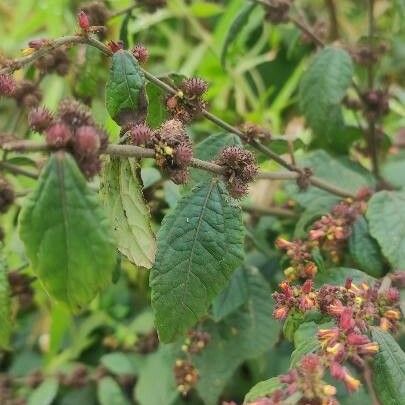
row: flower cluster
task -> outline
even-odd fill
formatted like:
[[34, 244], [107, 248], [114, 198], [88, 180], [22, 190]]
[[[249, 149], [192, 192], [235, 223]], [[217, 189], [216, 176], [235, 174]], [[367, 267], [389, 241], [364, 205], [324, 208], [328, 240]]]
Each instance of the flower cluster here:
[[386, 43], [382, 42], [376, 46], [371, 48], [369, 44], [360, 44], [353, 48], [348, 50], [355, 62], [362, 66], [367, 67], [371, 66], [378, 62], [381, 57], [387, 52], [388, 48]]
[[207, 345], [210, 342], [211, 338], [210, 334], [206, 332], [197, 330], [191, 330], [188, 335], [182, 347], [183, 351], [190, 354], [196, 354], [201, 352]]
[[376, 120], [385, 115], [389, 112], [389, 95], [386, 91], [377, 89], [375, 90], [371, 90], [363, 94], [362, 97], [365, 107], [364, 113], [365, 117], [369, 119]]
[[324, 379], [325, 369], [322, 358], [315, 354], [309, 354], [304, 356], [296, 368], [291, 369], [289, 372], [279, 377], [280, 382], [283, 384], [283, 387], [274, 391], [271, 396], [262, 398], [250, 403], [250, 405], [281, 405], [294, 397], [298, 392], [300, 400], [299, 404], [337, 405], [339, 401], [335, 398], [336, 392], [336, 388], [326, 383]]
[[230, 146], [223, 149], [219, 154], [216, 160], [217, 164], [224, 167], [225, 170], [223, 175], [225, 183], [231, 196], [235, 198], [241, 198], [248, 192], [248, 183], [254, 180], [258, 170], [254, 155], [250, 152], [238, 146]]
[[168, 173], [169, 177], [177, 184], [185, 184], [189, 176], [189, 171], [188, 167], [192, 159], [193, 154], [192, 149], [192, 144], [181, 121], [174, 119], [164, 122], [158, 130], [154, 134], [155, 139], [154, 143], [156, 162], [159, 167]]
[[199, 375], [197, 370], [190, 361], [178, 359], [175, 363], [173, 370], [178, 391], [183, 395], [187, 395], [190, 390], [195, 386], [199, 379]]
[[364, 283], [357, 285], [348, 279], [345, 286], [324, 285], [319, 290], [314, 290], [312, 280], [306, 280], [302, 286], [293, 286], [285, 281], [280, 284], [280, 291], [273, 294], [275, 302], [275, 309], [273, 315], [278, 319], [285, 319], [292, 310], [299, 311], [303, 313], [313, 310], [318, 310], [324, 314], [333, 318], [339, 326], [345, 333], [355, 327], [356, 331], [367, 332], [369, 325], [378, 325], [385, 330], [395, 331], [398, 327], [398, 323], [401, 316], [398, 308], [399, 298], [399, 292], [394, 286], [385, 291], [380, 291], [380, 282], [371, 287]]
[[166, 100], [166, 108], [172, 117], [186, 123], [191, 121], [195, 118], [199, 117], [206, 106], [206, 102], [202, 98], [208, 87], [207, 83], [200, 78], [192, 77], [183, 80], [180, 85], [179, 90], [175, 95], [168, 96]]
[[375, 355], [379, 351], [378, 344], [371, 341], [367, 335], [370, 326], [379, 325], [383, 330], [397, 331], [401, 315], [399, 309], [399, 291], [395, 288], [391, 287], [386, 290], [381, 291], [381, 285], [378, 281], [373, 287], [363, 283], [356, 285], [349, 278], [343, 286], [325, 285], [318, 290], [313, 290], [312, 281], [308, 280], [301, 286], [291, 286], [287, 281], [280, 284], [280, 291], [273, 294], [275, 304], [274, 317], [278, 319], [284, 319], [293, 311], [304, 313], [311, 310], [318, 310], [323, 314], [330, 317], [335, 321], [335, 325], [327, 329], [320, 329], [318, 333], [318, 339], [320, 343], [320, 348], [318, 354], [322, 357], [324, 366], [329, 368], [331, 375], [336, 379], [343, 381], [349, 391], [355, 391], [359, 386], [361, 382], [351, 376], [347, 369], [342, 365], [346, 361], [350, 361], [358, 367], [364, 367], [364, 358]]
[[48, 145], [53, 149], [63, 149], [69, 151], [75, 158], [80, 168], [86, 177], [90, 178], [97, 174], [101, 168], [100, 153], [105, 150], [108, 143], [108, 138], [105, 132], [96, 125], [88, 108], [75, 100], [66, 99], [60, 102], [56, 115], [51, 114], [46, 108], [37, 108], [30, 111], [29, 118], [29, 123], [32, 129], [45, 134], [45, 138]]
[[316, 274], [318, 269], [315, 263], [313, 262], [311, 252], [311, 246], [306, 242], [301, 240], [289, 241], [282, 238], [278, 238], [275, 243], [276, 247], [281, 250], [285, 251], [286, 254], [290, 261], [290, 266], [284, 270], [285, 275], [290, 282], [298, 278], [313, 278]]
[[328, 253], [333, 262], [338, 262], [342, 251], [351, 233], [351, 227], [358, 217], [365, 212], [366, 206], [365, 201], [354, 201], [351, 199], [347, 199], [337, 204], [332, 210], [332, 211], [314, 223], [309, 232], [309, 239], [323, 250]]
[[275, 302], [275, 307], [273, 315], [276, 319], [281, 320], [285, 319], [291, 311], [295, 310], [303, 312], [316, 309], [318, 308], [317, 295], [313, 288], [313, 281], [309, 279], [301, 286], [292, 286], [287, 282], [283, 282], [279, 285], [281, 292], [276, 292], [272, 295]]

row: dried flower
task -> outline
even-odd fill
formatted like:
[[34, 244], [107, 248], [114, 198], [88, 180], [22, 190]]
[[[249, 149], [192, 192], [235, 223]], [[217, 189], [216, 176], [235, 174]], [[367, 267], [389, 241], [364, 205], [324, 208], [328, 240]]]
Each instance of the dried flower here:
[[56, 122], [47, 128], [45, 133], [46, 141], [49, 146], [53, 148], [57, 148], [57, 149], [66, 147], [73, 137], [72, 133], [70, 129], [67, 125], [62, 122]]
[[142, 64], [147, 62], [147, 61], [149, 58], [149, 52], [147, 48], [143, 45], [141, 44], [137, 44], [131, 51], [133, 55], [138, 62]]
[[6, 97], [12, 96], [16, 88], [16, 83], [12, 75], [6, 74], [0, 74], [0, 96], [8, 96]]
[[223, 175], [230, 195], [236, 198], [241, 198], [247, 193], [247, 184], [252, 181], [257, 173], [257, 166], [254, 157], [252, 153], [240, 147], [234, 146], [230, 146], [225, 148], [224, 148], [217, 158], [216, 163], [225, 168], [225, 171]]
[[33, 130], [41, 133], [48, 128], [54, 119], [52, 114], [49, 110], [44, 107], [38, 107], [33, 109], [29, 113], [28, 120], [30, 128]]

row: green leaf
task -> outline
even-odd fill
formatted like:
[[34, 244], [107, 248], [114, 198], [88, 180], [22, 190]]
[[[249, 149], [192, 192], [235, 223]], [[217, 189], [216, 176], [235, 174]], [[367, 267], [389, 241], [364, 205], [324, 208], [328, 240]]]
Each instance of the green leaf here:
[[28, 405], [50, 405], [53, 401], [58, 393], [59, 387], [59, 383], [57, 377], [49, 377], [42, 382], [31, 394], [28, 399]]
[[405, 192], [396, 192], [382, 191], [373, 195], [368, 204], [368, 209], [366, 214], [369, 224], [370, 233], [378, 242], [384, 255], [393, 267], [398, 268], [405, 268]]
[[387, 160], [382, 169], [382, 173], [384, 177], [389, 181], [389, 183], [397, 187], [401, 188], [405, 187], [405, 152], [403, 151], [397, 155], [392, 156], [388, 156]]
[[331, 47], [326, 47], [317, 54], [308, 70], [303, 75], [300, 85], [299, 94], [299, 101], [300, 107], [308, 123], [317, 135], [322, 136], [327, 136], [343, 127], [343, 120], [340, 107], [339, 105], [345, 95], [346, 91], [350, 84], [353, 73], [353, 64], [350, 56], [345, 50]]
[[111, 372], [118, 375], [136, 375], [141, 367], [140, 368], [141, 359], [134, 354], [119, 352], [114, 352], [103, 355], [100, 359], [101, 364], [105, 367]]
[[134, 121], [143, 121], [146, 116], [147, 100], [145, 90], [145, 82], [144, 75], [137, 61], [129, 51], [120, 50], [112, 55], [112, 64], [110, 70], [109, 77], [106, 86], [106, 108], [111, 117], [121, 126], [129, 120]]
[[162, 89], [151, 83], [146, 83], [146, 90], [149, 102], [147, 118], [147, 124], [153, 128], [160, 126], [167, 118], [168, 114], [165, 103], [166, 97], [166, 93]]
[[4, 260], [0, 255], [0, 348], [5, 349], [9, 349], [9, 346], [12, 329], [11, 301], [10, 297], [11, 295], [10, 288], [7, 275], [6, 266]]
[[372, 327], [372, 339], [379, 344], [379, 352], [375, 355], [373, 363], [373, 382], [375, 390], [382, 404], [397, 405], [405, 405], [405, 354], [398, 344], [390, 334], [376, 327]]
[[376, 241], [370, 236], [368, 224], [364, 217], [360, 216], [352, 226], [352, 232], [348, 241], [350, 253], [358, 266], [364, 271], [374, 277], [379, 278], [383, 275], [384, 268], [384, 264], [380, 249]]
[[126, 256], [132, 263], [149, 269], [153, 266], [156, 248], [156, 242], [150, 224], [150, 213], [143, 199], [141, 183], [136, 172], [136, 161], [132, 159], [110, 158], [104, 166], [102, 184], [100, 192], [111, 221], [120, 252]]
[[206, 405], [214, 405], [218, 403], [218, 398], [236, 370], [245, 360], [261, 356], [275, 344], [278, 338], [281, 324], [272, 318], [273, 304], [270, 287], [258, 270], [250, 267], [246, 273], [248, 282], [248, 291], [249, 297], [245, 305], [219, 323], [207, 322], [204, 327], [211, 335], [211, 341], [204, 350], [197, 355], [193, 356], [193, 362], [201, 375], [196, 389]]
[[217, 322], [221, 320], [233, 312], [246, 302], [248, 295], [248, 289], [247, 280], [244, 268], [240, 266], [233, 274], [228, 284], [222, 292], [217, 296], [213, 302], [212, 310], [213, 314], [213, 319]]
[[318, 324], [312, 321], [302, 323], [294, 333], [294, 344], [295, 348], [291, 356], [291, 368], [295, 367], [304, 355], [316, 352], [320, 347], [320, 343], [317, 337], [317, 333], [319, 329], [329, 328], [334, 325], [332, 322], [320, 324]]
[[176, 385], [173, 372], [173, 367], [175, 363], [175, 352], [171, 346], [162, 346], [155, 352], [147, 356], [145, 363], [141, 370], [135, 387], [134, 396], [137, 401], [140, 405], [171, 405], [179, 395]]
[[175, 207], [164, 219], [158, 234], [158, 251], [156, 261], [151, 273], [150, 279], [152, 307], [155, 313], [157, 327], [160, 338], [163, 342], [173, 341], [176, 337], [183, 334], [205, 314], [212, 300], [226, 284], [235, 268], [240, 264], [243, 256], [243, 242], [244, 234], [240, 208], [235, 205], [218, 179], [213, 179], [208, 182], [200, 184], [182, 198]]
[[360, 283], [364, 282], [371, 285], [375, 283], [376, 279], [375, 279], [366, 273], [356, 269], [343, 267], [337, 267], [333, 268], [329, 268], [326, 272], [318, 272], [314, 280], [314, 284], [316, 288], [320, 288], [323, 284], [344, 285], [345, 281], [350, 277], [354, 283]]
[[269, 396], [275, 391], [282, 388], [284, 385], [279, 381], [279, 377], [273, 377], [269, 379], [258, 383], [254, 386], [250, 390], [246, 395], [244, 399], [244, 404], [247, 404], [256, 400], [263, 397]]
[[117, 382], [113, 378], [108, 376], [101, 379], [98, 383], [97, 395], [100, 405], [129, 405], [130, 403], [128, 399], [125, 396]]
[[[307, 166], [313, 169], [315, 175], [339, 187], [355, 193], [362, 187], [373, 187], [375, 182], [371, 173], [358, 164], [346, 158], [332, 158], [329, 154], [322, 150], [317, 150], [305, 156], [299, 163], [303, 167]], [[325, 199], [322, 203], [323, 209], [326, 209], [328, 200], [331, 207], [341, 200], [341, 197], [331, 195], [330, 193], [315, 187], [310, 187], [305, 191], [300, 191], [295, 184], [290, 183], [286, 186], [287, 190], [293, 199], [297, 200], [299, 204], [306, 208], [317, 202], [320, 198]]]
[[224, 68], [226, 63], [226, 58], [229, 46], [234, 42], [238, 35], [238, 34], [247, 22], [250, 15], [256, 6], [256, 3], [252, 2], [245, 5], [240, 11], [232, 23], [229, 29], [225, 38], [221, 53], [221, 64]]
[[[197, 158], [203, 160], [214, 160], [222, 149], [228, 146], [241, 146], [242, 144], [240, 139], [237, 135], [230, 133], [220, 133], [218, 134], [210, 135], [202, 141], [197, 144], [195, 148], [194, 155]], [[200, 182], [204, 179], [208, 179], [213, 176], [209, 172], [203, 171], [196, 169], [191, 169], [191, 178], [194, 183]]]
[[111, 282], [112, 272], [116, 263], [116, 252], [110, 232], [110, 225], [99, 203], [96, 193], [91, 190], [72, 157], [68, 154], [61, 152], [51, 155], [41, 175], [37, 187], [27, 199], [20, 215], [19, 221], [20, 235], [34, 271], [45, 288], [52, 297], [66, 304], [74, 311], [79, 310], [93, 299], [97, 293]]

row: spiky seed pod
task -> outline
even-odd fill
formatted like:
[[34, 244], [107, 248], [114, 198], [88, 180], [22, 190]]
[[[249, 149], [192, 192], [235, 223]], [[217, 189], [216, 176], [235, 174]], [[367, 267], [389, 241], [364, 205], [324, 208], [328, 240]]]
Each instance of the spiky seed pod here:
[[91, 26], [105, 26], [109, 16], [109, 11], [103, 2], [97, 1], [93, 1], [85, 4], [80, 8], [87, 14]]
[[161, 140], [167, 143], [171, 146], [175, 146], [188, 139], [187, 133], [183, 124], [180, 120], [172, 119], [167, 121], [162, 124], [158, 131], [159, 137]]
[[130, 136], [130, 140], [131, 144], [138, 146], [151, 146], [153, 143], [153, 133], [152, 129], [145, 124], [136, 124], [129, 129]]
[[74, 140], [73, 146], [75, 154], [79, 157], [89, 157], [97, 155], [99, 151], [101, 144], [99, 134], [97, 130], [92, 126], [83, 126], [78, 128], [75, 135]]
[[254, 156], [248, 151], [236, 146], [231, 146], [224, 148], [217, 158], [217, 164], [218, 164], [226, 168], [224, 175], [229, 193], [235, 198], [240, 198], [247, 193], [248, 187], [248, 183], [252, 181], [257, 173], [257, 167]]
[[8, 96], [6, 97], [12, 96], [16, 88], [16, 84], [15, 80], [13, 76], [8, 74], [0, 74], [0, 96]]
[[69, 144], [72, 139], [72, 133], [68, 125], [62, 122], [56, 122], [47, 128], [45, 133], [46, 141], [49, 146], [53, 148], [64, 148]]
[[18, 105], [30, 108], [33, 108], [38, 106], [42, 98], [41, 92], [35, 83], [31, 81], [27, 80], [23, 80], [18, 82], [16, 87], [12, 95], [15, 99]]
[[137, 44], [132, 50], [132, 53], [139, 63], [146, 63], [149, 58], [149, 51], [145, 46], [141, 44]]
[[90, 156], [92, 157], [87, 157], [78, 161], [78, 164], [82, 172], [85, 176], [85, 177], [89, 179], [93, 177], [98, 174], [101, 170], [102, 165], [99, 156]]
[[183, 80], [180, 86], [181, 90], [183, 91], [186, 96], [193, 97], [199, 97], [203, 95], [207, 90], [208, 88], [208, 84], [203, 79], [196, 77], [191, 77], [193, 78], [188, 78]]
[[190, 163], [192, 159], [193, 155], [192, 147], [191, 147], [190, 143], [183, 143], [176, 147], [176, 148], [174, 152], [173, 158], [176, 165], [182, 167], [188, 166]]
[[9, 183], [4, 179], [0, 177], [0, 213], [3, 213], [7, 211], [13, 203], [15, 198], [15, 195], [13, 189]]
[[78, 101], [73, 99], [65, 99], [60, 102], [57, 113], [59, 118], [66, 124], [70, 126], [74, 129], [76, 129], [81, 126], [94, 126], [95, 124], [90, 111], [89, 108], [84, 105]]
[[189, 170], [186, 168], [175, 169], [169, 168], [167, 172], [171, 180], [176, 184], [186, 184], [189, 178]]
[[243, 133], [243, 140], [248, 143], [250, 143], [256, 140], [266, 141], [271, 139], [271, 135], [270, 131], [258, 125], [251, 123], [245, 123], [241, 126], [241, 130]]
[[42, 132], [49, 127], [53, 120], [53, 116], [51, 112], [47, 108], [43, 107], [39, 107], [32, 109], [29, 113], [28, 119], [29, 125], [31, 129], [37, 132]]

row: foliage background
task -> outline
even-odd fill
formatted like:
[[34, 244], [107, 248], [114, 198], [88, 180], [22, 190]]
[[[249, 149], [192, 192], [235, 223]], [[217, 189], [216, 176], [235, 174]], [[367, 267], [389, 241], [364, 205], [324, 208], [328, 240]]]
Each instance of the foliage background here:
[[[286, 135], [292, 140], [299, 139], [297, 157], [317, 146], [324, 146], [330, 154], [338, 157], [342, 150], [322, 139], [314, 138], [306, 128], [297, 104], [299, 82], [312, 57], [313, 46], [301, 43], [299, 31], [291, 24], [276, 26], [263, 23], [263, 10], [257, 7], [229, 46], [225, 69], [221, 63], [221, 53], [230, 25], [245, 4], [245, 0], [203, 1], [168, 0], [168, 6], [153, 13], [135, 10], [129, 20], [123, 15], [111, 19], [108, 24], [108, 37], [123, 39], [129, 48], [139, 41], [146, 44], [152, 54], [147, 68], [157, 75], [174, 72], [188, 76], [196, 75], [207, 79], [210, 85], [207, 98], [211, 112], [234, 124], [252, 121], [269, 127], [274, 135]], [[34, 304], [26, 311], [19, 311], [12, 342], [13, 352], [0, 354], [1, 371], [21, 380], [39, 369], [49, 376], [75, 369], [80, 362], [94, 371], [102, 364], [120, 385], [121, 394], [115, 392], [116, 386], [109, 379], [102, 388], [93, 382], [58, 392], [57, 404], [127, 403], [130, 397], [145, 405], [177, 403], [184, 402], [176, 393], [171, 374], [172, 360], [164, 347], [149, 355], [141, 354], [148, 342], [153, 342], [153, 317], [149, 306], [148, 273], [123, 260], [121, 278], [96, 299], [85, 313], [75, 317], [48, 299], [41, 288], [34, 282]], [[76, 25], [75, 15], [82, 2], [63, 0], [41, 1], [33, 0], [3, 1], [0, 5], [0, 53], [6, 55], [18, 55], [30, 39], [69, 35]], [[390, 114], [383, 119], [388, 149], [405, 125], [405, 94], [403, 88], [405, 61], [405, 6], [402, 0], [376, 1], [376, 13], [380, 32], [390, 45], [390, 52], [381, 62], [379, 69], [380, 85], [389, 87], [392, 96]], [[91, 65], [80, 64], [80, 52], [72, 52], [78, 63], [73, 66], [67, 80], [55, 75], [46, 76], [41, 86], [44, 92], [44, 104], [54, 110], [62, 98], [71, 95], [93, 95], [91, 107], [98, 122], [103, 125], [115, 140], [120, 130], [105, 111], [103, 90], [109, 63], [88, 49], [95, 62]], [[277, 234], [291, 232], [295, 225], [292, 221], [267, 216], [260, 218], [246, 218], [249, 233], [247, 265], [256, 265], [274, 289], [281, 277], [280, 257], [273, 247]], [[260, 358], [246, 361], [229, 376], [223, 398], [240, 400], [254, 383], [288, 370], [291, 343], [278, 343]], [[146, 197], [150, 202], [156, 230], [161, 218], [176, 202], [182, 190], [164, 178], [146, 161], [142, 171]], [[340, 0], [338, 6], [339, 20], [344, 39], [353, 44], [360, 40], [367, 30], [365, 1]], [[24, 267], [24, 272], [31, 275], [15, 226], [19, 205], [0, 218], [7, 234], [5, 253], [10, 269]], [[285, 203], [289, 198], [276, 182], [258, 182], [252, 188], [248, 199], [262, 206]], [[2, 131], [27, 132], [23, 111], [10, 116], [11, 105], [2, 102], [0, 106], [0, 127]], [[313, 23], [316, 19], [329, 20], [326, 2], [319, 0], [301, 0], [296, 2]], [[20, 395], [29, 399], [30, 404], [51, 404], [56, 383], [54, 377], [50, 377], [40, 399], [33, 398], [33, 390], [22, 385]], [[393, 172], [398, 185], [405, 186], [405, 161], [394, 167], [392, 162], [398, 162], [397, 156], [386, 160], [384, 169], [388, 174]], [[196, 142], [218, 130], [206, 121], [198, 121], [190, 130]], [[18, 189], [25, 190], [33, 187], [33, 181], [19, 176], [15, 181]], [[121, 10], [132, 3], [122, 0], [108, 1], [111, 10]], [[355, 125], [358, 119], [350, 110], [344, 110], [346, 123]], [[276, 167], [267, 160], [260, 165], [262, 169], [272, 170]], [[188, 403], [200, 403], [198, 395], [194, 393]], [[219, 373], [218, 379], [227, 374], [225, 366]], [[361, 160], [354, 147], [350, 153]], [[273, 321], [271, 328], [278, 331], [278, 325]], [[357, 68], [359, 77], [364, 77], [364, 72]], [[25, 71], [18, 71], [16, 76], [21, 78]], [[28, 168], [36, 163], [25, 161]], [[30, 134], [34, 140], [40, 135]]]

